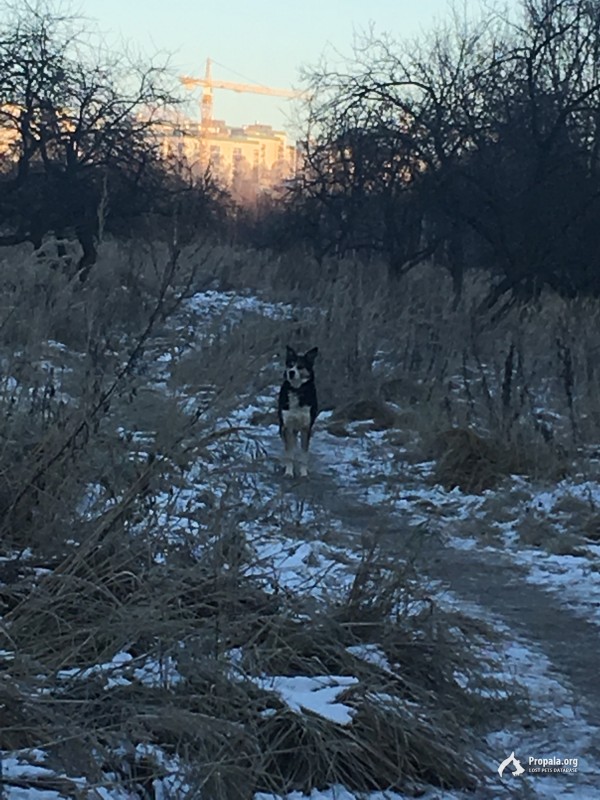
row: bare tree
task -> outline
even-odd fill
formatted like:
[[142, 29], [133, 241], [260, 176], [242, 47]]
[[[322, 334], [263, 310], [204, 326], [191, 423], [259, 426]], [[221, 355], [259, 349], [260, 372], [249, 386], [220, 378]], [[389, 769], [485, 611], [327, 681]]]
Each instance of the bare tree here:
[[3, 243], [30, 240], [38, 247], [45, 232], [74, 229], [83, 251], [80, 266], [84, 276], [95, 261], [99, 205], [104, 202], [104, 213], [131, 213], [150, 201], [162, 169], [155, 140], [149, 134], [155, 121], [174, 100], [165, 63], [143, 63], [126, 55], [108, 54], [96, 32], [87, 30], [81, 20], [50, 2], [5, 6], [6, 20], [0, 30], [0, 128], [10, 150], [1, 178], [0, 209], [4, 231]]
[[466, 22], [459, 16], [426, 40], [402, 46], [385, 37], [370, 35], [355, 44], [353, 58], [338, 70], [322, 65], [307, 76], [313, 102], [310, 111], [311, 136], [307, 146], [307, 173], [301, 194], [325, 229], [325, 237], [334, 251], [345, 240], [386, 254], [394, 271], [401, 272], [426, 255], [435, 255], [452, 273], [456, 291], [460, 292], [464, 268], [485, 266], [498, 276], [487, 300], [491, 306], [507, 293], [512, 300], [534, 296], [545, 283], [566, 294], [577, 291], [600, 292], [595, 263], [600, 247], [598, 174], [600, 87], [600, 6], [587, 0], [525, 0], [518, 22], [490, 12], [481, 23]]

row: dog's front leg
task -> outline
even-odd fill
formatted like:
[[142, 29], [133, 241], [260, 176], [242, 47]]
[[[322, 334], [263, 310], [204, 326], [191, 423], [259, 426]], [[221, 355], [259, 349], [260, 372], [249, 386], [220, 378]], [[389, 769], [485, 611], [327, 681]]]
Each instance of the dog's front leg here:
[[300, 464], [300, 476], [305, 477], [308, 475], [308, 462], [310, 438], [311, 433], [310, 429], [303, 429], [301, 432], [301, 441]]
[[283, 431], [284, 447], [284, 454], [285, 476], [292, 477], [294, 476], [294, 458], [296, 446], [296, 433], [291, 429], [286, 427]]

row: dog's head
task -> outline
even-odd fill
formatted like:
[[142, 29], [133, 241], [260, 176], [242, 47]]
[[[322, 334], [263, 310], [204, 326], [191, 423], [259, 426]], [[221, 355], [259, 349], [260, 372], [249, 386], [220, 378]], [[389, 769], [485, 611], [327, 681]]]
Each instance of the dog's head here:
[[286, 359], [284, 377], [290, 384], [293, 388], [297, 389], [303, 384], [313, 379], [314, 375], [313, 369], [315, 360], [319, 349], [315, 347], [303, 354], [299, 354], [292, 348], [288, 345], [286, 349]]

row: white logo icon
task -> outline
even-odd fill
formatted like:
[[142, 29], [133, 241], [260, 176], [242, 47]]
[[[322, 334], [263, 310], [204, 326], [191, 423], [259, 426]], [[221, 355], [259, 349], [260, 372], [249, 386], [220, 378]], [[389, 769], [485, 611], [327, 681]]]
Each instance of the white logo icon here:
[[498, 768], [499, 775], [502, 777], [504, 771], [512, 762], [515, 767], [514, 771], [511, 772], [512, 776], [518, 776], [524, 773], [525, 771], [516, 757], [514, 751], [513, 751], [510, 756], [503, 761]]

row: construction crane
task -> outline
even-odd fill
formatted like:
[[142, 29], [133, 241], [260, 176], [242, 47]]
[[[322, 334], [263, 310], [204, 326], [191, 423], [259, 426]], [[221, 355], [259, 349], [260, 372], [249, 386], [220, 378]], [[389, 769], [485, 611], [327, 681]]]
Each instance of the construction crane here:
[[201, 121], [203, 126], [209, 125], [213, 118], [213, 89], [219, 89], [231, 90], [240, 93], [246, 92], [265, 95], [292, 98], [298, 98], [304, 96], [305, 92], [268, 87], [256, 84], [247, 84], [213, 79], [211, 73], [212, 62], [210, 58], [206, 59], [205, 78], [199, 78], [184, 76], [180, 78], [181, 83], [189, 90], [200, 86], [202, 90], [201, 111]]

